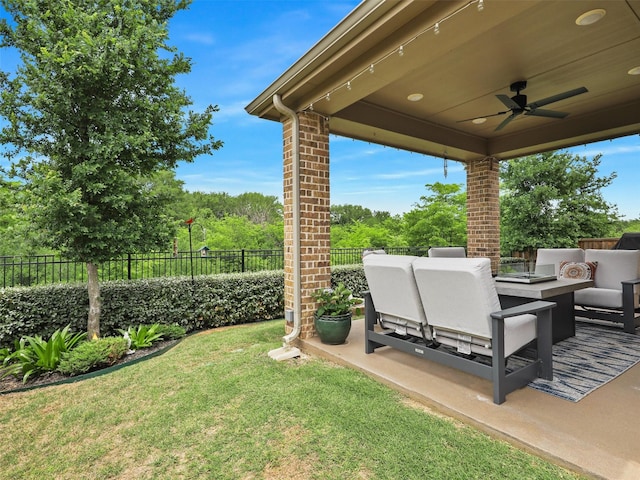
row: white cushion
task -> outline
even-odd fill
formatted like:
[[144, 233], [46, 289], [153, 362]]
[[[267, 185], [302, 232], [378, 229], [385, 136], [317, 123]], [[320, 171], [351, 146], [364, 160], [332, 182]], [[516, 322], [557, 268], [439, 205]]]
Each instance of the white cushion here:
[[[471, 351], [491, 356], [490, 341], [492, 334], [492, 322], [490, 314], [502, 310], [491, 273], [491, 261], [487, 258], [418, 258], [412, 263], [422, 303], [430, 325], [436, 333], [436, 340], [442, 338], [442, 343], [449, 344], [450, 338], [456, 341], [467, 341], [471, 346]], [[508, 318], [505, 322], [505, 355], [509, 355], [536, 338], [536, 318], [533, 314]], [[472, 337], [467, 340], [464, 336]]]
[[428, 251], [428, 256], [431, 257], [461, 258], [466, 257], [466, 252], [464, 247], [431, 247]]
[[621, 282], [625, 280], [633, 280], [640, 277], [640, 250], [610, 250], [588, 249], [585, 252], [585, 260], [591, 262], [597, 262], [597, 268], [595, 274], [595, 288], [601, 288], [622, 290]]
[[589, 288], [581, 289], [574, 292], [574, 304], [579, 305], [597, 307], [613, 308], [618, 309], [623, 307], [622, 292], [620, 289], [612, 289], [591, 287]]
[[585, 262], [585, 252], [580, 248], [541, 248], [537, 250], [536, 259], [536, 272], [541, 272], [540, 266], [545, 265], [554, 265], [554, 270], [553, 274], [559, 275], [559, 265], [562, 261], [581, 262]]
[[[376, 311], [381, 314], [381, 320], [386, 328], [395, 328], [398, 333], [422, 336], [421, 326], [427, 326], [427, 320], [420, 299], [412, 267], [412, 262], [419, 257], [400, 255], [368, 255], [363, 258], [364, 270], [371, 295]], [[426, 338], [430, 339], [431, 335], [428, 329], [424, 329]], [[385, 325], [384, 322], [389, 322], [391, 326]]]

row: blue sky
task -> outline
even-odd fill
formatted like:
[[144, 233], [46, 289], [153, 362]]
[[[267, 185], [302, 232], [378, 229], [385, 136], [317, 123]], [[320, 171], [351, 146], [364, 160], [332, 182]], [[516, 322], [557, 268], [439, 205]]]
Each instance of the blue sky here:
[[[355, 0], [195, 0], [188, 10], [180, 12], [170, 22], [170, 43], [194, 61], [192, 73], [177, 80], [193, 100], [195, 110], [201, 111], [209, 104], [219, 105], [220, 110], [214, 117], [211, 133], [224, 143], [224, 147], [208, 157], [201, 157], [191, 164], [179, 164], [177, 176], [189, 191], [224, 192], [235, 195], [245, 192], [257, 192], [282, 198], [282, 128], [279, 123], [252, 117], [243, 108], [259, 94], [356, 6], [360, 2]], [[330, 143], [331, 167], [331, 204], [354, 204], [398, 214], [410, 211], [426, 191], [425, 184], [437, 182], [465, 184], [466, 178], [462, 164], [448, 161], [448, 174], [445, 179], [442, 159], [421, 155], [333, 136]], [[640, 135], [571, 148], [569, 152], [589, 157], [602, 152], [601, 174], [605, 175], [615, 171], [618, 175], [611, 186], [604, 190], [605, 199], [616, 205], [626, 219], [640, 218], [640, 202], [636, 193], [640, 168]]]

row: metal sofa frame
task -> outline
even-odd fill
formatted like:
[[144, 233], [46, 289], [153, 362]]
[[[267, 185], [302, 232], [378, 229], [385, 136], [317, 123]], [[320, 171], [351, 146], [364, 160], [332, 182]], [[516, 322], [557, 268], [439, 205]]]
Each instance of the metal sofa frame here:
[[634, 308], [634, 294], [636, 285], [640, 285], [640, 279], [622, 281], [622, 296], [623, 306], [621, 309], [605, 308], [600, 309], [593, 306], [585, 306], [576, 304], [574, 311], [576, 316], [589, 319], [609, 321], [609, 322], [622, 323], [625, 332], [633, 334], [637, 334], [637, 328], [640, 327], [640, 316], [635, 314], [640, 314], [640, 308]]

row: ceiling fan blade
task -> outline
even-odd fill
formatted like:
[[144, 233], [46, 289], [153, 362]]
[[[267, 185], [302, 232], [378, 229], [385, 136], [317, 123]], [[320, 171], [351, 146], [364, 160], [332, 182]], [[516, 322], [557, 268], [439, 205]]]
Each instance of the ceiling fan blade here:
[[496, 95], [496, 96], [505, 106], [511, 110], [517, 110], [521, 109], [520, 105], [519, 105], [509, 97], [507, 95], [501, 94]]
[[463, 120], [458, 120], [457, 123], [460, 123], [470, 121], [481, 118], [488, 118], [496, 116], [503, 115], [510, 112], [510, 110], [506, 110], [508, 111], [504, 111], [493, 114], [487, 115], [483, 115], [465, 119]]
[[525, 115], [553, 118], [562, 119], [569, 115], [569, 113], [549, 110], [541, 109], [533, 109], [525, 113]]
[[495, 131], [499, 131], [503, 128], [520, 114], [520, 112], [514, 112], [508, 117], [499, 124]]
[[587, 88], [583, 87], [578, 88], [546, 98], [537, 101], [526, 105], [532, 109], [533, 109], [553, 103], [562, 100], [581, 94], [588, 92]]

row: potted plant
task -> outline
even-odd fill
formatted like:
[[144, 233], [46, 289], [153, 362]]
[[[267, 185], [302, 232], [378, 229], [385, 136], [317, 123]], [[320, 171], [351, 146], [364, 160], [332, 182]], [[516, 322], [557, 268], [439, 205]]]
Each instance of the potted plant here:
[[351, 326], [352, 312], [351, 307], [356, 304], [360, 304], [361, 300], [353, 297], [351, 291], [345, 287], [343, 283], [339, 283], [335, 289], [320, 289], [312, 293], [312, 297], [319, 303], [314, 318], [314, 326], [322, 342], [326, 344], [336, 345], [344, 343], [350, 331]]

